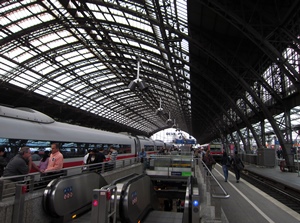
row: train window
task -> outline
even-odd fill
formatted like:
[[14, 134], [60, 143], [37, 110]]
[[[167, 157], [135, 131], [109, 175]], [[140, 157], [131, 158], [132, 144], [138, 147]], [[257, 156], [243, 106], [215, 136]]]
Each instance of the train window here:
[[4, 146], [8, 149], [6, 150], [13, 155], [17, 153], [19, 151], [20, 147], [26, 146], [30, 147], [32, 151], [39, 151], [43, 152], [45, 149], [46, 148], [50, 148], [50, 142], [44, 141], [27, 140], [19, 139], [7, 139], [1, 138], [0, 141], [0, 145]]
[[[86, 154], [89, 149], [97, 149], [104, 148], [104, 154], [107, 155], [109, 151], [107, 150], [112, 146], [117, 150], [119, 154], [124, 154], [131, 153], [132, 149], [130, 144], [116, 144], [94, 143], [87, 143], [67, 142], [59, 142], [60, 148], [60, 152], [63, 154], [64, 158], [82, 157]], [[32, 151], [39, 151], [40, 154], [43, 154], [47, 150], [51, 150], [51, 141], [32, 140], [14, 139], [0, 138], [0, 145], [6, 147], [6, 150], [12, 154], [16, 154], [22, 146], [26, 146], [30, 147]]]
[[154, 145], [144, 145], [145, 152], [146, 151], [154, 151]]
[[131, 145], [119, 145], [120, 147], [119, 146], [119, 151], [118, 151], [120, 154], [131, 153], [132, 149], [131, 151]]
[[217, 148], [211, 147], [210, 150], [213, 151], [220, 151], [221, 149], [222, 148]]
[[131, 153], [132, 150], [131, 145], [123, 144], [113, 144], [109, 145], [106, 145], [102, 148], [106, 148], [103, 150], [105, 151], [104, 154], [106, 154], [110, 151], [108, 151], [111, 146], [115, 148], [114, 149], [119, 153], [117, 154], [122, 154]]
[[157, 150], [159, 151], [163, 149], [165, 147], [161, 146], [157, 146]]

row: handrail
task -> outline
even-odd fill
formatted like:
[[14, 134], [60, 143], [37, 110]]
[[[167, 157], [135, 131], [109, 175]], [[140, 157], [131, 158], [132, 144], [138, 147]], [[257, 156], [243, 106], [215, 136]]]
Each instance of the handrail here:
[[212, 195], [213, 198], [226, 199], [230, 197], [230, 196], [219, 182], [214, 175], [209, 169], [203, 160], [201, 158], [201, 162], [202, 164], [206, 169], [210, 175], [217, 184], [224, 194], [225, 195], [221, 195], [213, 194]]
[[[28, 186], [27, 192], [31, 192], [38, 189], [42, 189], [46, 187], [46, 186], [52, 179], [57, 178], [63, 176], [69, 176], [78, 174], [82, 174], [88, 171], [95, 171], [101, 164], [103, 168], [101, 172], [108, 172], [111, 170], [104, 167], [106, 162], [101, 163], [86, 165], [64, 168], [59, 171], [49, 172], [48, 174], [44, 174], [39, 172], [31, 173], [24, 175], [13, 176], [7, 177], [0, 177], [0, 203], [4, 197], [5, 198], [11, 197], [15, 195], [15, 184], [22, 184], [26, 183]], [[137, 162], [137, 158], [130, 158], [125, 160], [129, 162], [124, 162], [124, 160], [116, 160], [116, 169], [122, 168], [127, 165], [130, 165]], [[22, 178], [23, 180], [16, 181], [15, 178]], [[87, 167], [87, 170], [83, 167]]]
[[[106, 190], [106, 192], [111, 191], [113, 191], [113, 196], [110, 197], [113, 198], [113, 208], [111, 208], [109, 207], [108, 210], [110, 213], [107, 213], [107, 222], [110, 222], [110, 218], [112, 215], [113, 221], [113, 223], [116, 223], [117, 206], [117, 186], [115, 185], [107, 185], [103, 187], [102, 186], [101, 191], [104, 190]], [[109, 203], [109, 206], [112, 204], [110, 203]]]

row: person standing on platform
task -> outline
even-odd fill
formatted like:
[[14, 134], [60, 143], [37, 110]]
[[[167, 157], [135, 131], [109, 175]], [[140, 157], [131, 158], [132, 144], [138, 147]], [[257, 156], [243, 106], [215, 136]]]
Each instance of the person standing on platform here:
[[[29, 147], [21, 147], [19, 151], [8, 163], [4, 171], [3, 176], [6, 177], [16, 176], [21, 175], [25, 175], [29, 173], [31, 169], [32, 166], [38, 170], [39, 170], [37, 166], [32, 162], [31, 156], [31, 152]], [[3, 194], [1, 195], [14, 194], [15, 190], [15, 183], [19, 181], [24, 181], [24, 177], [22, 176], [23, 177], [18, 177], [4, 180]]]
[[138, 157], [141, 163], [143, 163], [145, 160], [147, 156], [146, 152], [145, 152], [144, 148], [142, 148], [138, 155]]
[[98, 163], [99, 161], [98, 157], [98, 153], [97, 149], [92, 149], [89, 153], [88, 157], [86, 161], [86, 164], [91, 164]]
[[236, 182], [239, 183], [240, 177], [240, 172], [244, 167], [244, 163], [243, 165], [242, 161], [239, 156], [237, 150], [236, 152], [235, 150], [234, 155], [231, 162], [233, 166], [236, 178]]
[[113, 170], [116, 166], [116, 161], [118, 153], [114, 148], [114, 147], [111, 146], [109, 150], [110, 150], [109, 160], [110, 158], [109, 165], [109, 170]]
[[202, 146], [200, 149], [200, 153], [199, 157], [203, 160], [204, 160], [204, 155], [205, 157], [206, 152]]
[[102, 167], [104, 166], [103, 162], [105, 162], [106, 158], [104, 154], [104, 149], [102, 148], [99, 149], [98, 157], [99, 163], [102, 163], [100, 164], [99, 173], [102, 173], [102, 169], [104, 169]]
[[39, 154], [39, 151], [35, 151], [32, 155], [31, 158], [32, 156], [32, 161], [39, 161], [41, 158]]
[[[87, 159], [86, 162], [87, 165], [91, 164], [95, 164], [98, 163], [103, 162], [103, 159], [100, 160], [100, 158], [99, 154], [100, 154], [96, 148], [95, 148], [90, 151]], [[101, 172], [101, 169], [97, 168], [100, 166], [96, 165], [93, 165], [89, 167], [89, 171]]]
[[147, 154], [144, 149], [143, 147], [140, 152], [138, 154], [138, 158], [140, 162], [141, 162], [143, 167], [143, 171], [145, 171], [147, 166]]
[[223, 153], [223, 154], [221, 162], [222, 168], [224, 174], [225, 182], [227, 182], [228, 178], [228, 169], [231, 165], [230, 163], [230, 159], [227, 154], [225, 150]]
[[4, 147], [0, 147], [0, 177], [3, 175], [4, 169], [6, 166], [7, 165], [6, 156], [5, 148]]
[[106, 159], [106, 158], [103, 152], [104, 152], [104, 149], [102, 148], [99, 149], [98, 158], [100, 163], [104, 162]]
[[49, 153], [51, 152], [47, 151], [44, 151], [44, 153], [42, 159], [40, 160], [39, 167], [41, 172], [45, 170], [47, 168], [49, 160]]
[[86, 154], [84, 156], [83, 161], [83, 165], [86, 165], [87, 164], [87, 160], [91, 151], [93, 150], [89, 149], [88, 149]]
[[[16, 155], [10, 160], [5, 169], [3, 175], [5, 177], [21, 175], [25, 175], [28, 174], [31, 168], [33, 163], [32, 162], [30, 148], [28, 147], [21, 147], [17, 155]], [[18, 177], [20, 178], [14, 178], [10, 180], [12, 181], [20, 181], [24, 180], [24, 177]]]
[[40, 172], [47, 172], [60, 171], [63, 167], [63, 155], [60, 153], [59, 148], [59, 144], [57, 143], [52, 143], [51, 146], [51, 154], [49, 160], [48, 165], [46, 169], [46, 170]]

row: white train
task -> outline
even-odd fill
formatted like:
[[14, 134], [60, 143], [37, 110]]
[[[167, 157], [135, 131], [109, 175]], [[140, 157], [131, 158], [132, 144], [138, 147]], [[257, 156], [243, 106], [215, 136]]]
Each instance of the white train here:
[[84, 156], [88, 149], [95, 149], [103, 148], [105, 153], [107, 154], [109, 147], [112, 146], [118, 151], [118, 155], [117, 159], [123, 159], [135, 157], [143, 147], [148, 154], [157, 153], [161, 148], [165, 147], [165, 142], [158, 140], [153, 140], [147, 137], [141, 136], [132, 136], [128, 134], [116, 133], [83, 127], [59, 122], [44, 114], [35, 110], [28, 108], [12, 108], [0, 106], [0, 146], [4, 146], [9, 153], [14, 154], [23, 146], [27, 146], [34, 150], [38, 150], [41, 154], [46, 150], [50, 148], [52, 142], [58, 142], [60, 145], [60, 149], [64, 156], [64, 167], [82, 165], [83, 156]]

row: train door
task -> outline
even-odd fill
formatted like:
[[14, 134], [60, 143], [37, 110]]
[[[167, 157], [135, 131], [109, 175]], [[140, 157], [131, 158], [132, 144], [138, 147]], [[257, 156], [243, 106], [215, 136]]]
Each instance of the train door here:
[[139, 155], [138, 154], [141, 150], [141, 143], [138, 137], [134, 137], [135, 151], [135, 156]]

